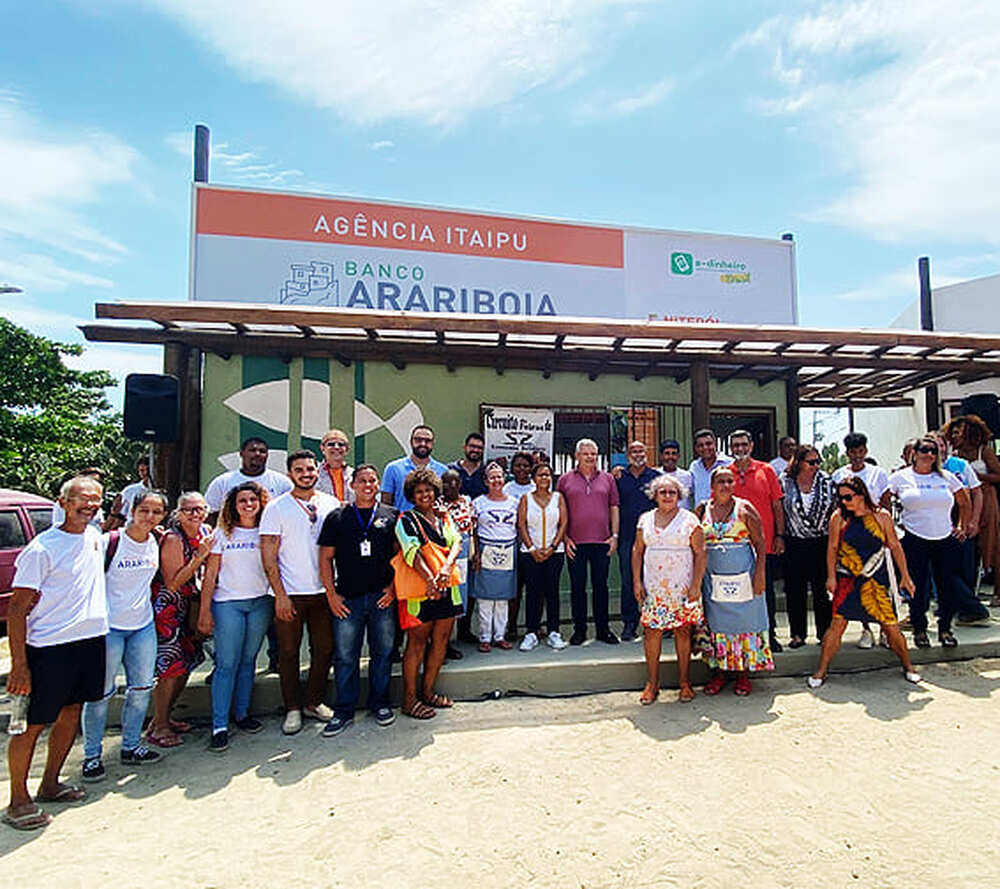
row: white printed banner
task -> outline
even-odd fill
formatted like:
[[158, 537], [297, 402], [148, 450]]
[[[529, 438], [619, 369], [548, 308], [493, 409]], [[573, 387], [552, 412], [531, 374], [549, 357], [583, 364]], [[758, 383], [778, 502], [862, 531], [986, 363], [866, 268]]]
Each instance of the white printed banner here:
[[503, 457], [510, 458], [515, 452], [540, 449], [550, 456], [553, 452], [554, 430], [554, 415], [552, 410], [484, 405], [483, 410], [483, 428], [485, 439], [485, 461]]

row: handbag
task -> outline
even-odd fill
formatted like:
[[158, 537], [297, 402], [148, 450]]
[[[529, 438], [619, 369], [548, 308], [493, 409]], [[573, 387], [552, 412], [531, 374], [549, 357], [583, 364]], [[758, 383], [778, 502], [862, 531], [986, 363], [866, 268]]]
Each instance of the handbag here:
[[[394, 555], [391, 561], [394, 571], [395, 594], [398, 600], [427, 600], [427, 581], [420, 571], [408, 564], [400, 551]], [[421, 545], [419, 551], [427, 565], [436, 575], [443, 569], [448, 560], [449, 548], [440, 545], [428, 539], [422, 526], [421, 519], [411, 513], [412, 518], [421, 539]], [[460, 569], [456, 563], [450, 567], [448, 586], [456, 586], [461, 584]]]

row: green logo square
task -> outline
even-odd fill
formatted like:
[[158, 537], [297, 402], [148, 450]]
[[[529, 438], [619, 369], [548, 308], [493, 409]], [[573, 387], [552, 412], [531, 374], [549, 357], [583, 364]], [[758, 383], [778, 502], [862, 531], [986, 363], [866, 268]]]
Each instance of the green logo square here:
[[670, 256], [670, 269], [672, 274], [689, 276], [693, 274], [694, 267], [693, 254], [684, 252], [673, 252]]

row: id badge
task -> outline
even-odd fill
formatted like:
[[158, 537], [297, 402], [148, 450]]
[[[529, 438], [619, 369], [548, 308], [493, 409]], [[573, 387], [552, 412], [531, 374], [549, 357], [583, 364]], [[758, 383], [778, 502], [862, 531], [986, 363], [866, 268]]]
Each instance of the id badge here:
[[371, 557], [371, 544], [370, 540], [366, 539], [360, 542], [360, 557]]

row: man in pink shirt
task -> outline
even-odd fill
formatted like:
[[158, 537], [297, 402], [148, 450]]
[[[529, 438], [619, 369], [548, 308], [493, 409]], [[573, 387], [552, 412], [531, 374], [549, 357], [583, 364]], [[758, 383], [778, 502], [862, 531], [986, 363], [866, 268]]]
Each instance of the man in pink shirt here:
[[780, 556], [784, 551], [785, 518], [783, 504], [783, 490], [773, 467], [767, 463], [752, 459], [753, 441], [750, 433], [744, 430], [737, 430], [730, 434], [729, 445], [734, 461], [732, 467], [735, 479], [733, 494], [751, 502], [760, 515], [764, 532], [768, 561], [766, 574], [765, 591], [769, 620], [769, 643], [774, 651], [782, 651], [775, 634], [776, 608], [772, 565], [774, 556]]
[[556, 488], [565, 499], [569, 520], [565, 543], [568, 558], [571, 587], [571, 606], [574, 628], [570, 645], [581, 645], [587, 638], [587, 602], [586, 591], [587, 567], [589, 563], [593, 595], [593, 613], [597, 639], [608, 644], [617, 644], [619, 640], [609, 627], [608, 590], [608, 573], [611, 556], [617, 549], [619, 525], [619, 495], [614, 477], [597, 469], [598, 447], [592, 439], [581, 439], [576, 446], [576, 468], [562, 475]]

